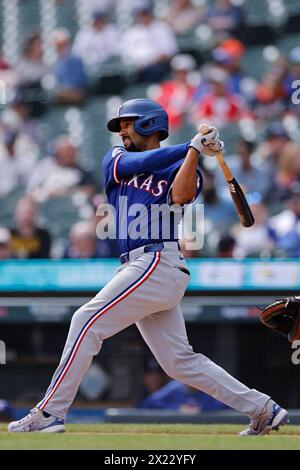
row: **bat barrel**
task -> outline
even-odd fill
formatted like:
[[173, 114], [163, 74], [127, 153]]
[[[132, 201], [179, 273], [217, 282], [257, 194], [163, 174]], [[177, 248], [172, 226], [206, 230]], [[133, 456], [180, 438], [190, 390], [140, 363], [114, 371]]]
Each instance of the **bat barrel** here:
[[244, 227], [250, 227], [254, 225], [255, 221], [254, 217], [248, 203], [246, 198], [240, 186], [234, 178], [230, 181], [228, 181], [228, 187], [233, 201], [239, 216], [241, 222]]

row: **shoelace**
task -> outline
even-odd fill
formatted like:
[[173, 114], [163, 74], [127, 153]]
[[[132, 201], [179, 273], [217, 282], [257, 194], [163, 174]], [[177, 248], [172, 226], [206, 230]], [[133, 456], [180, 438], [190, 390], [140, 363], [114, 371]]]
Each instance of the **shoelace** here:
[[256, 420], [250, 420], [250, 429], [251, 429], [256, 432], [257, 432], [262, 428], [265, 423], [263, 422], [265, 421], [269, 418], [268, 411], [267, 407], [260, 415]]
[[20, 425], [22, 423], [24, 423], [29, 420], [32, 416], [38, 413], [38, 411], [36, 410], [31, 410], [30, 413], [19, 421]]

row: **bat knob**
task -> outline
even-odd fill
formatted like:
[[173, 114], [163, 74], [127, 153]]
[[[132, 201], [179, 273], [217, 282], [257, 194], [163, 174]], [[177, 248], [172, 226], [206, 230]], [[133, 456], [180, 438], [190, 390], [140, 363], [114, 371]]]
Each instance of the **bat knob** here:
[[210, 131], [210, 126], [208, 124], [202, 123], [204, 124], [199, 125], [198, 129], [199, 133], [203, 134], [204, 135], [209, 133]]

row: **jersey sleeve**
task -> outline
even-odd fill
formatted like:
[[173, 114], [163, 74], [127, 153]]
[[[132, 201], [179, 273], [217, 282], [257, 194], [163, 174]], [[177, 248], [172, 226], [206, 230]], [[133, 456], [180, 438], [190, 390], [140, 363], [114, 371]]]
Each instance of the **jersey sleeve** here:
[[111, 184], [119, 184], [124, 177], [130, 176], [144, 172], [150, 172], [155, 173], [166, 170], [186, 157], [189, 147], [189, 143], [166, 147], [140, 152], [128, 152], [124, 147], [120, 146], [113, 147], [105, 156], [102, 163], [102, 170], [104, 175], [106, 188]]
[[115, 184], [120, 184], [120, 179], [118, 175], [118, 164], [120, 157], [124, 154], [125, 150], [123, 147], [113, 147], [104, 157], [102, 163], [102, 172], [104, 176], [104, 182], [106, 190], [110, 185]]
[[166, 169], [171, 165], [183, 159], [188, 151], [189, 143], [166, 147], [140, 152], [129, 152], [123, 147], [115, 147], [111, 150], [114, 161], [113, 170], [114, 180], [119, 183], [122, 178], [143, 172], [154, 172]]

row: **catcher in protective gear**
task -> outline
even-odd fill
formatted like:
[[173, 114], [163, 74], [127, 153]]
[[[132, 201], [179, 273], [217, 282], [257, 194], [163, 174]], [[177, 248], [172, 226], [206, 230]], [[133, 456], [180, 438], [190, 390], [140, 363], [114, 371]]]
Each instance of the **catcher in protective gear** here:
[[293, 296], [279, 300], [269, 305], [262, 310], [260, 314], [260, 319], [263, 324], [273, 330], [277, 331], [287, 337], [290, 342], [292, 342], [300, 339], [300, 297]]

